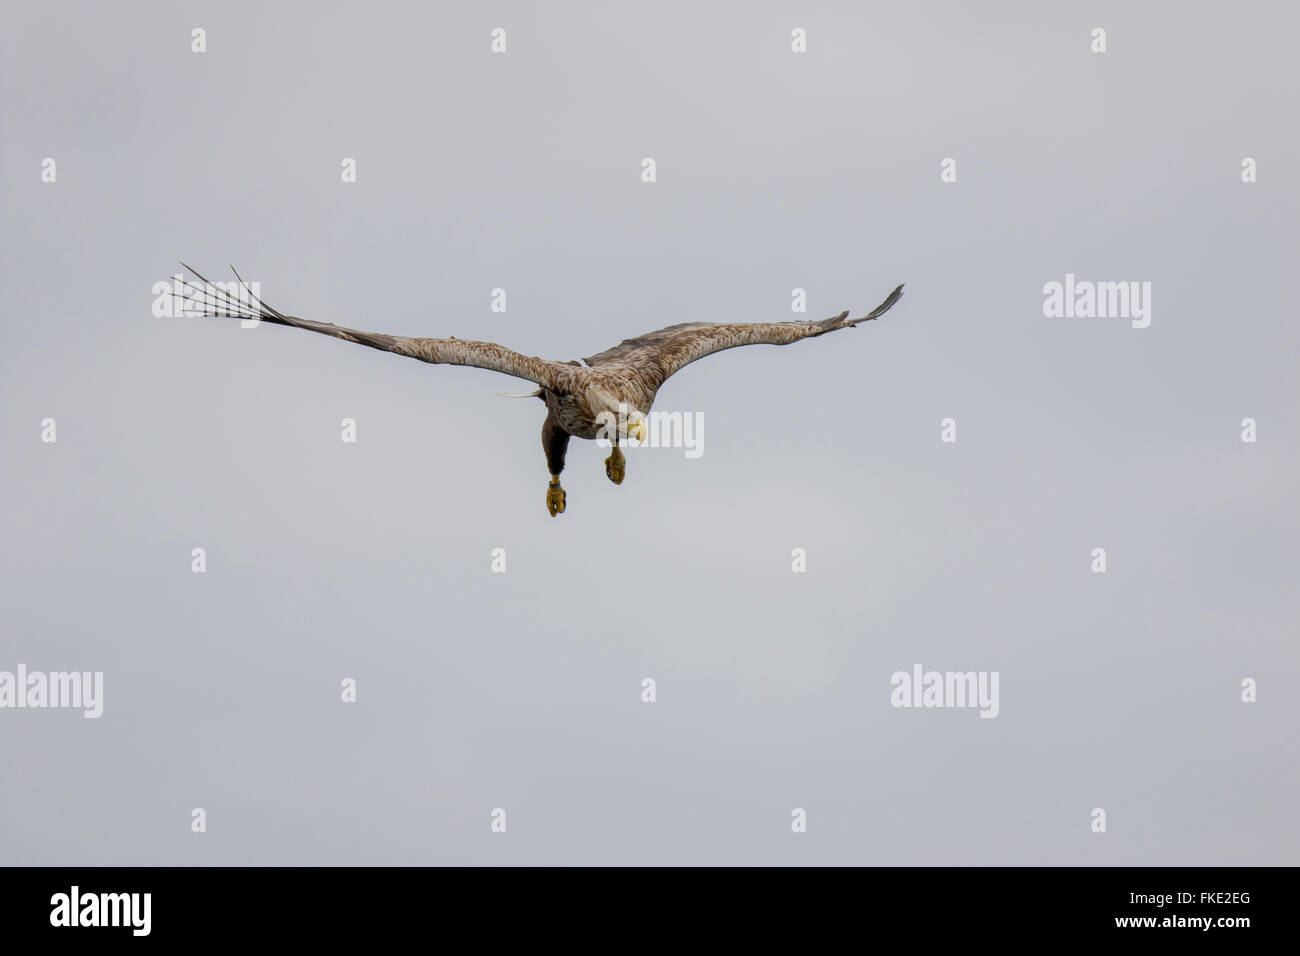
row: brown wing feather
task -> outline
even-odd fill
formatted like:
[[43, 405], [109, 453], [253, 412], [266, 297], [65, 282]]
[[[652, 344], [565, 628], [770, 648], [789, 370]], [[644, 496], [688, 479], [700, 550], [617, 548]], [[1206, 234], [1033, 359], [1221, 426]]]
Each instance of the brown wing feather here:
[[593, 367], [620, 365], [631, 366], [654, 378], [655, 389], [670, 376], [688, 364], [715, 352], [746, 345], [759, 344], [783, 345], [876, 319], [885, 313], [901, 298], [903, 286], [899, 285], [875, 310], [861, 317], [850, 320], [848, 311], [825, 320], [809, 322], [753, 323], [682, 323], [626, 340], [620, 344], [585, 359]]
[[204, 316], [237, 318], [289, 326], [316, 332], [351, 342], [436, 364], [462, 365], [488, 369], [528, 380], [557, 392], [565, 392], [574, 370], [570, 365], [527, 356], [495, 343], [462, 339], [410, 337], [363, 331], [283, 314], [247, 292], [248, 299], [234, 297], [213, 284], [190, 267], [185, 266], [207, 285], [207, 289], [186, 283], [196, 295], [185, 299], [192, 306], [197, 306]]
[[483, 368], [525, 379], [555, 391], [565, 392], [562, 381], [571, 376], [573, 370], [563, 364], [528, 356], [492, 342], [446, 338], [411, 337], [367, 332], [289, 316], [262, 318], [267, 322], [294, 326], [434, 364], [446, 364]]

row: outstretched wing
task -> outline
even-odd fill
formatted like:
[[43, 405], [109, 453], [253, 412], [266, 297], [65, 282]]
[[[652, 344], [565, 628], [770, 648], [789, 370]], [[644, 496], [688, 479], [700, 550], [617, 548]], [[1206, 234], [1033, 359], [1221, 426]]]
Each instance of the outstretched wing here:
[[652, 378], [655, 390], [670, 376], [685, 366], [712, 353], [741, 346], [757, 344], [784, 345], [876, 319], [885, 313], [902, 297], [901, 283], [877, 308], [860, 318], [850, 319], [847, 311], [823, 321], [766, 323], [683, 323], [623, 341], [619, 345], [584, 359], [591, 366], [625, 365], [638, 369], [643, 377]]
[[328, 335], [347, 341], [432, 363], [479, 367], [526, 379], [553, 391], [564, 392], [574, 370], [570, 365], [527, 356], [494, 343], [460, 339], [411, 337], [362, 331], [287, 315], [263, 303], [240, 278], [238, 286], [212, 283], [191, 267], [184, 266], [205, 284], [200, 286], [182, 279], [189, 291], [182, 301], [190, 313], [207, 317], [230, 317], [295, 327]]

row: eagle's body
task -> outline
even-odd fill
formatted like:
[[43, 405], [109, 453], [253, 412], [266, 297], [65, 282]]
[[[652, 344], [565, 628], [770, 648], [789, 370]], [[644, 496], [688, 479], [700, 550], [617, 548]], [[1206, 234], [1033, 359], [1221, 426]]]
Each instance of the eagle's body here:
[[874, 310], [861, 318], [848, 319], [848, 312], [818, 322], [738, 323], [683, 323], [624, 341], [583, 361], [561, 362], [526, 356], [494, 343], [450, 338], [418, 338], [360, 331], [282, 314], [250, 294], [251, 302], [230, 295], [193, 272], [208, 288], [186, 284], [200, 295], [204, 315], [250, 319], [302, 328], [431, 363], [473, 366], [498, 371], [534, 382], [539, 388], [529, 395], [544, 399], [548, 412], [542, 431], [542, 442], [551, 476], [547, 497], [548, 510], [553, 516], [565, 510], [565, 493], [558, 482], [570, 438], [608, 438], [614, 446], [606, 463], [606, 473], [616, 484], [624, 480], [625, 460], [618, 443], [625, 437], [645, 436], [645, 419], [664, 380], [686, 365], [714, 352], [750, 344], [784, 345], [876, 319], [890, 309], [902, 295], [901, 284]]
[[597, 418], [601, 409], [611, 404], [616, 408], [621, 404], [629, 409], [642, 408], [648, 410], [653, 394], [648, 399], [638, 380], [619, 372], [576, 367], [571, 374], [563, 376], [555, 387], [542, 387], [539, 395], [546, 403], [549, 417], [556, 426], [572, 437], [595, 440], [601, 434], [602, 423]]

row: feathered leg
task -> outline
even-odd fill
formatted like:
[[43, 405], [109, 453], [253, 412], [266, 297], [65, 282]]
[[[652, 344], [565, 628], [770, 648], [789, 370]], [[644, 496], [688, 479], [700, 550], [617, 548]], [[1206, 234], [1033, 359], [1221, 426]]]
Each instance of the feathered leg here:
[[550, 475], [546, 498], [547, 510], [552, 517], [564, 512], [566, 507], [566, 494], [560, 483], [559, 475], [563, 470], [570, 435], [555, 422], [549, 414], [542, 427], [542, 442]]

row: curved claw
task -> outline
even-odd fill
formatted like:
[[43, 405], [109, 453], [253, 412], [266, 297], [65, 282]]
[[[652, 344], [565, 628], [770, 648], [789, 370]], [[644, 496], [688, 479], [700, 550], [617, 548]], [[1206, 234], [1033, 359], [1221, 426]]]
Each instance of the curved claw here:
[[548, 484], [546, 499], [547, 510], [552, 517], [564, 512], [566, 507], [566, 492], [558, 483]]

